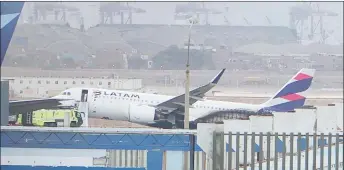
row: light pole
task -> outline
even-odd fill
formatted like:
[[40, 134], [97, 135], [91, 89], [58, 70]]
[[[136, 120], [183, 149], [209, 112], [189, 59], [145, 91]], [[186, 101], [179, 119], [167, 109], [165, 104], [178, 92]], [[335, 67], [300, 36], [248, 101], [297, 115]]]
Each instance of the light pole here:
[[190, 72], [189, 68], [190, 62], [189, 63], [190, 57], [190, 48], [191, 32], [192, 26], [198, 21], [194, 18], [192, 18], [189, 20], [190, 24], [188, 35], [188, 44], [187, 55], [186, 70], [186, 74], [185, 91], [185, 106], [184, 123], [184, 129], [189, 129], [189, 95], [190, 78], [189, 76]]

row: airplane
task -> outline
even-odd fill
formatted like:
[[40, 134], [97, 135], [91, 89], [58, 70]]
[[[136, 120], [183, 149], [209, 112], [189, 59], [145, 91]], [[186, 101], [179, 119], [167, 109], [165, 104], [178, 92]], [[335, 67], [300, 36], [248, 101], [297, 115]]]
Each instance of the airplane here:
[[[59, 95], [52, 98], [44, 99], [9, 101], [9, 110], [11, 114], [22, 113], [26, 111], [50, 108], [62, 105], [70, 100], [78, 101], [82, 100], [87, 101], [90, 106], [89, 117], [107, 117], [112, 119], [123, 120], [154, 126], [167, 123], [176, 124], [184, 119], [184, 94], [175, 97], [171, 96], [139, 93], [114, 90], [87, 88], [73, 88], [64, 91]], [[203, 99], [205, 93], [215, 86], [225, 70], [223, 70], [208, 84], [194, 90], [190, 91], [190, 103], [192, 107], [190, 110], [190, 122], [196, 122], [211, 115], [216, 115], [222, 112], [227, 112], [235, 110], [239, 110], [250, 111], [256, 113], [263, 113], [266, 111], [288, 111], [303, 106], [305, 101], [305, 97], [298, 94], [307, 90], [311, 84], [315, 70], [309, 69], [303, 69], [291, 80], [273, 97], [265, 103], [258, 105], [206, 100]], [[13, 2], [1, 1], [1, 65], [11, 40], [24, 3], [25, 2]]]
[[[24, 2], [15, 1], [10, 2], [6, 1], [1, 1], [1, 66], [2, 64], [4, 59], [12, 38], [14, 32], [23, 7], [24, 6]], [[54, 107], [59, 105], [61, 100], [53, 99], [50, 98], [48, 99], [23, 100], [15, 101], [9, 101], [9, 109], [10, 113], [17, 113], [30, 110], [35, 110]]]
[[[69, 99], [69, 101], [82, 102], [87, 102], [88, 106], [88, 116], [95, 118], [107, 118], [117, 120], [127, 121], [150, 126], [176, 128], [181, 127], [184, 119], [184, 94], [177, 96], [172, 96], [156, 94], [141, 93], [125, 91], [94, 88], [70, 88], [53, 97], [59, 99]], [[190, 91], [190, 113], [189, 120], [193, 126], [199, 122], [202, 122], [206, 118], [228, 112], [241, 112], [245, 114], [264, 114], [274, 112], [288, 112], [300, 107], [304, 106], [306, 98], [301, 94], [308, 90], [311, 85], [315, 73], [315, 69], [311, 69], [303, 68], [295, 75], [274, 95], [268, 100], [261, 104], [251, 104], [209, 100], [204, 99], [205, 93], [215, 86], [225, 70], [223, 70], [211, 81], [205, 85]], [[63, 105], [72, 105], [66, 101]]]

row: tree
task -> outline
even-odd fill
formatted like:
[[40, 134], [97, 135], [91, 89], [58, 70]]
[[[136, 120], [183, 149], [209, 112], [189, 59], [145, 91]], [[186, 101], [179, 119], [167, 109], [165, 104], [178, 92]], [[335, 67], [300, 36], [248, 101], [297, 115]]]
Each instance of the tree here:
[[[172, 45], [165, 50], [160, 52], [152, 58], [153, 64], [153, 69], [157, 69], [176, 70], [180, 70], [185, 69], [188, 53], [187, 49], [181, 49], [176, 46], [177, 45]], [[201, 50], [197, 50], [191, 49], [190, 52], [190, 68], [193, 69], [213, 69], [212, 55], [211, 52], [209, 52]]]

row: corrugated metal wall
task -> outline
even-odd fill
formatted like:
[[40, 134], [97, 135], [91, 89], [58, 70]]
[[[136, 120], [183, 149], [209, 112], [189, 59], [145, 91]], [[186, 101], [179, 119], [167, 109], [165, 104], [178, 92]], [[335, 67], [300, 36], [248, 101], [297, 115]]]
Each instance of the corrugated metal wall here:
[[108, 162], [106, 166], [111, 167], [147, 167], [147, 151], [145, 150], [108, 150]]

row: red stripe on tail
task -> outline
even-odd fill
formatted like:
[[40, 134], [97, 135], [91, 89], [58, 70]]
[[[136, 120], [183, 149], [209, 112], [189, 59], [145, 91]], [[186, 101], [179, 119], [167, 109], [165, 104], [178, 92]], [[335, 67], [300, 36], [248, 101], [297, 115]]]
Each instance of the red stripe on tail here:
[[296, 94], [288, 94], [290, 95], [282, 96], [281, 98], [291, 101], [300, 100], [300, 99], [304, 99], [306, 97]]
[[293, 78], [296, 80], [302, 80], [311, 78], [313, 77], [306, 74], [300, 73], [298, 74]]

